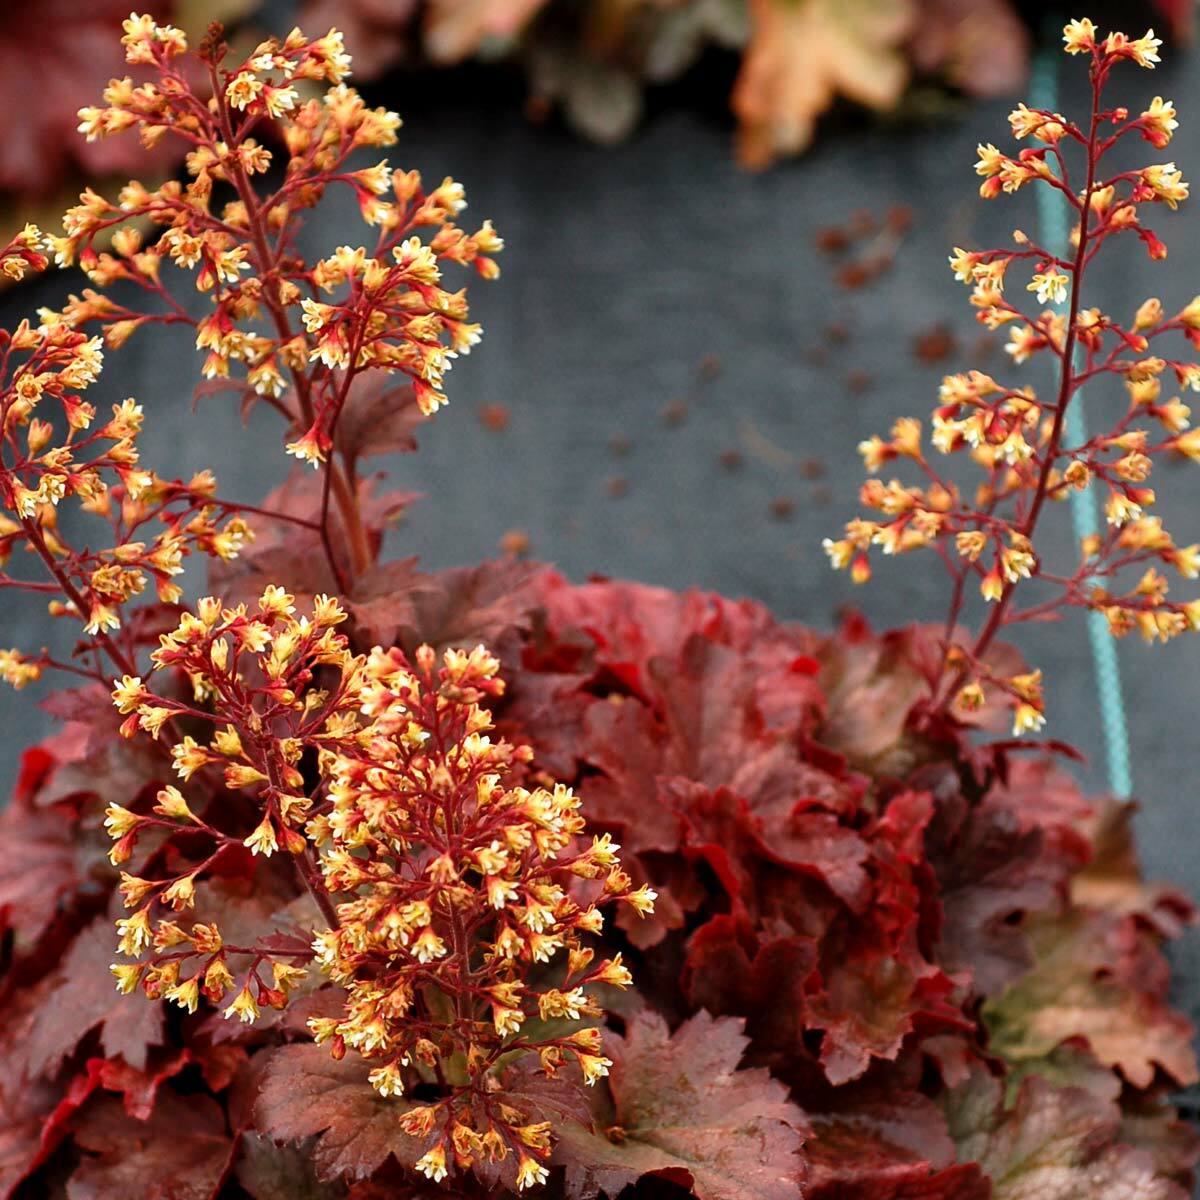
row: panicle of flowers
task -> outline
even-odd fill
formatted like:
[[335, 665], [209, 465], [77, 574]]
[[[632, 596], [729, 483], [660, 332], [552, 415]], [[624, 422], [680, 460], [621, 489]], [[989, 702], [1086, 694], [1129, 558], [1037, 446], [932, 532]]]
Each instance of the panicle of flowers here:
[[[189, 680], [190, 698], [158, 694], [133, 675], [116, 680], [112, 693], [126, 735], [169, 736], [174, 770], [199, 803], [173, 785], [160, 790], [149, 813], [110, 804], [105, 818], [129, 916], [118, 921], [117, 987], [196, 1010], [202, 998], [251, 1023], [265, 1006], [282, 1008], [313, 962], [348, 993], [344, 1015], [311, 1019], [314, 1036], [341, 1058], [349, 1049], [376, 1063], [369, 1080], [383, 1096], [404, 1096], [421, 1086], [430, 1101], [397, 1110], [404, 1129], [422, 1146], [417, 1166], [433, 1179], [481, 1160], [512, 1163], [523, 1185], [544, 1180], [550, 1128], [499, 1086], [497, 1074], [516, 1059], [531, 1056], [547, 1076], [575, 1067], [589, 1085], [607, 1073], [591, 988], [631, 982], [619, 956], [597, 962], [583, 938], [602, 929], [604, 907], [622, 901], [643, 915], [652, 911], [655, 893], [623, 872], [609, 836], [586, 838], [578, 799], [569, 789], [526, 779], [531, 749], [492, 738], [486, 699], [503, 693], [498, 661], [483, 649], [446, 651], [440, 665], [427, 645], [409, 662], [397, 648], [355, 657], [339, 627], [346, 615], [335, 600], [318, 595], [309, 614], [296, 616], [293, 596], [271, 585], [252, 609], [207, 598], [160, 639], [154, 668]], [[318, 931], [269, 927], [251, 944], [231, 943], [213, 918], [185, 920], [225, 856], [290, 854], [329, 927]], [[143, 837], [152, 848], [141, 874], [125, 869]], [[178, 732], [183, 726], [211, 728], [211, 737]], [[225, 792], [200, 785], [218, 776]], [[172, 838], [173, 854], [160, 854], [164, 838]]]
[[[287, 453], [326, 471], [356, 571], [365, 568], [371, 555], [354, 500], [354, 461], [333, 462], [337, 428], [354, 376], [372, 368], [406, 376], [422, 413], [430, 415], [447, 402], [442, 383], [456, 355], [467, 353], [479, 338], [464, 291], [442, 287], [446, 265], [471, 266], [486, 279], [499, 274], [493, 257], [504, 245], [487, 220], [472, 234], [455, 224], [466, 203], [462, 186], [449, 178], [428, 189], [417, 171], [394, 170], [385, 158], [361, 167], [350, 160], [395, 143], [401, 122], [394, 112], [370, 107], [345, 83], [351, 63], [337, 30], [313, 40], [294, 29], [284, 40], [269, 38], [233, 66], [216, 25], [197, 52], [209, 90], [198, 92], [182, 60], [188, 48], [181, 32], [135, 13], [125, 23], [126, 59], [151, 78], [138, 84], [131, 76], [110, 82], [101, 105], [80, 110], [80, 129], [89, 139], [135, 130], [149, 146], [166, 135], [186, 141], [188, 182], [169, 181], [155, 190], [131, 181], [114, 202], [88, 189], [65, 217], [63, 235], [51, 240], [58, 263], [79, 262], [95, 286], [72, 298], [62, 317], [76, 327], [100, 321], [109, 345], [121, 345], [137, 328], [154, 321], [192, 325], [207, 379], [233, 378], [250, 402], [259, 398], [276, 408], [288, 423]], [[371, 235], [361, 243], [340, 245], [315, 263], [306, 261], [295, 241], [302, 217], [335, 184], [350, 189]], [[164, 262], [192, 274], [196, 288], [212, 300], [208, 312], [196, 318], [172, 296], [163, 276]], [[103, 290], [118, 282], [134, 284], [153, 302], [145, 311], [117, 301]], [[264, 175], [281, 165], [282, 181], [266, 183]], [[341, 585], [348, 583], [330, 549], [331, 564]]]
[[[187, 556], [197, 552], [227, 560], [236, 556], [249, 532], [236, 507], [217, 499], [213, 474], [205, 470], [186, 481], [164, 479], [141, 464], [137, 442], [144, 411], [132, 398], [113, 406], [109, 419], [102, 419], [84, 395], [100, 374], [103, 362], [102, 339], [84, 333], [52, 313], [45, 313], [39, 325], [24, 320], [13, 330], [0, 331], [0, 566], [8, 565], [16, 548], [28, 552], [35, 571], [0, 575], [0, 587], [47, 594], [51, 614], [81, 621], [90, 646], [100, 646], [118, 667], [132, 660], [132, 651], [109, 636], [123, 628], [122, 611], [153, 583], [159, 602], [172, 604], [181, 596], [177, 580]], [[44, 239], [35, 226], [28, 226], [0, 254], [0, 267], [12, 276], [45, 267]], [[64, 500], [73, 502], [104, 529], [98, 548], [76, 545], [57, 519]], [[0, 652], [0, 674], [17, 688], [38, 677], [44, 666], [61, 666], [46, 654], [30, 659], [16, 649]], [[69, 670], [104, 681], [106, 673], [68, 664]]]
[[[492, 256], [503, 245], [488, 224], [468, 235], [453, 220], [465, 205], [462, 187], [450, 179], [427, 190], [417, 173], [351, 163], [356, 151], [393, 143], [400, 119], [385, 110], [369, 108], [344, 82], [350, 65], [339, 33], [266, 41], [233, 70], [217, 26], [198, 50], [201, 72], [187, 68], [187, 38], [178, 30], [135, 13], [125, 22], [123, 43], [130, 66], [150, 78], [113, 80], [101, 106], [81, 112], [81, 129], [90, 138], [136, 129], [147, 146], [168, 135], [188, 141], [188, 185], [169, 181], [153, 191], [133, 180], [113, 203], [89, 189], [65, 216], [63, 234], [49, 237], [30, 224], [0, 251], [0, 270], [12, 278], [77, 260], [95, 287], [3, 335], [0, 387], [4, 444], [0, 456], [0, 566], [20, 542], [44, 571], [36, 578], [0, 576], [0, 585], [47, 593], [52, 613], [81, 620], [87, 636], [75, 658], [90, 664], [97, 647], [122, 674], [137, 675], [140, 638], [122, 612], [154, 584], [160, 604], [176, 604], [183, 562], [193, 551], [232, 559], [252, 533], [245, 516], [250, 511], [318, 530], [334, 577], [347, 591], [378, 551], [362, 515], [357, 443], [334, 450], [337, 426], [355, 377], [368, 369], [401, 374], [411, 381], [416, 403], [428, 414], [445, 401], [440, 385], [451, 360], [478, 340], [463, 291], [445, 291], [440, 280], [447, 262], [472, 266], [486, 278], [497, 274]], [[162, 479], [139, 462], [137, 443], [143, 410], [130, 399], [102, 424], [81, 394], [98, 376], [105, 348], [120, 347], [141, 325], [190, 324], [206, 357], [205, 374], [222, 378], [237, 361], [247, 401], [262, 397], [285, 416], [293, 436], [287, 448], [325, 471], [317, 521], [222, 501], [208, 470], [187, 481]], [[351, 189], [376, 232], [372, 248], [343, 246], [312, 265], [295, 245], [302, 214], [337, 183]], [[21, 687], [51, 665], [104, 682], [108, 671], [13, 650], [0, 651], [0, 676]], [[109, 525], [100, 549], [75, 549], [57, 522], [58, 505], [69, 496]], [[164, 259], [190, 273], [213, 307], [193, 317], [162, 279]], [[256, 190], [272, 156], [259, 137], [286, 148], [285, 172], [278, 184]], [[118, 282], [147, 295], [145, 311], [107, 293]], [[198, 91], [194, 80], [206, 73], [211, 93]]]
[[618, 956], [597, 963], [583, 937], [601, 931], [604, 907], [620, 900], [645, 915], [656, 897], [649, 887], [634, 888], [608, 836], [586, 838], [578, 799], [569, 788], [525, 780], [531, 750], [491, 737], [492, 719], [480, 701], [502, 692], [498, 661], [483, 649], [446, 652], [440, 664], [430, 646], [422, 646], [411, 664], [398, 649], [372, 651], [358, 679], [364, 724], [355, 737], [321, 750], [332, 808], [311, 818], [308, 831], [323, 848], [322, 868], [330, 892], [348, 897], [338, 905], [336, 925], [315, 939], [319, 964], [349, 992], [345, 1015], [310, 1020], [315, 1036], [339, 1057], [350, 1049], [377, 1063], [369, 1079], [385, 1097], [436, 1086], [439, 1099], [412, 1104], [399, 1119], [406, 1132], [422, 1140], [418, 1169], [434, 1180], [479, 1160], [514, 1162], [518, 1188], [545, 1180], [551, 1130], [496, 1086], [496, 1071], [515, 1057], [534, 1055], [546, 1076], [576, 1064], [588, 1085], [608, 1072], [595, 1022], [602, 1011], [588, 991], [595, 984], [627, 987], [631, 977]]
[[[174, 785], [161, 790], [151, 813], [136, 813], [113, 803], [106, 812], [106, 827], [115, 841], [109, 859], [120, 867], [128, 863], [143, 835], [176, 836], [184, 847], [151, 879], [122, 870], [121, 893], [134, 914], [118, 923], [120, 953], [138, 961], [113, 965], [121, 992], [140, 986], [150, 999], [165, 998], [194, 1011], [201, 996], [218, 1005], [232, 988], [235, 993], [224, 1015], [252, 1022], [263, 1004], [281, 1008], [312, 957], [311, 932], [288, 935], [267, 929], [271, 944], [229, 945], [216, 921], [205, 920], [185, 928], [178, 914], [194, 907], [198, 890], [230, 854], [271, 856], [280, 850], [292, 856], [327, 919], [334, 916], [302, 828], [313, 804], [299, 763], [304, 750], [344, 736], [355, 727], [358, 704], [356, 684], [360, 663], [337, 628], [347, 616], [336, 600], [317, 595], [310, 613], [296, 617], [293, 596], [270, 585], [253, 608], [206, 598], [171, 631], [161, 635], [153, 669], [185, 677], [192, 691], [187, 700], [153, 692], [138, 676], [123, 676], [112, 688], [113, 703], [126, 718], [121, 733], [169, 737], [171, 763], [181, 782], [200, 792], [201, 803], [192, 802]], [[225, 790], [198, 787], [206, 775], [218, 777]], [[185, 723], [209, 736], [178, 733]]]
[[[869, 478], [860, 499], [873, 515], [848, 521], [842, 537], [824, 542], [832, 563], [862, 582], [870, 577], [870, 552], [897, 554], [930, 547], [942, 558], [953, 583], [942, 676], [935, 685], [937, 705], [963, 713], [981, 707], [990, 691], [1013, 707], [1015, 734], [1038, 729], [1045, 722], [1040, 672], [1005, 677], [988, 668], [984, 656], [1000, 629], [1022, 621], [1054, 619], [1066, 606], [1098, 610], [1117, 636], [1137, 629], [1145, 639], [1163, 641], [1200, 626], [1200, 601], [1169, 597], [1170, 576], [1193, 580], [1200, 572], [1200, 545], [1179, 546], [1152, 510], [1156, 497], [1149, 481], [1156, 455], [1200, 459], [1200, 431], [1189, 429], [1191, 410], [1178, 393], [1200, 390], [1200, 365], [1169, 347], [1169, 334], [1200, 350], [1200, 296], [1173, 314], [1155, 297], [1141, 303], [1127, 323], [1086, 304], [1084, 274], [1107, 241], [1124, 233], [1138, 237], [1153, 260], [1166, 258], [1166, 246], [1144, 220], [1151, 206], [1177, 207], [1190, 190], [1173, 161], [1106, 173], [1106, 158], [1116, 143], [1136, 134], [1160, 150], [1168, 145], [1178, 124], [1173, 103], [1157, 96], [1141, 114], [1102, 106], [1102, 93], [1113, 67], [1125, 60], [1153, 69], [1161, 43], [1152, 30], [1139, 39], [1115, 32], [1101, 38], [1090, 20], [1071, 21], [1064, 30], [1066, 53], [1088, 57], [1092, 90], [1091, 114], [1082, 126], [1055, 112], [1020, 105], [1009, 117], [1014, 138], [1034, 143], [1011, 155], [990, 144], [978, 147], [981, 194], [987, 200], [1035, 184], [1056, 189], [1076, 221], [1068, 247], [1049, 249], [1018, 229], [1014, 249], [954, 250], [949, 263], [957, 279], [969, 287], [979, 322], [1008, 332], [1007, 350], [1016, 365], [1042, 357], [1054, 365], [1058, 386], [1049, 399], [975, 369], [944, 378], [928, 432], [912, 417], [898, 420], [887, 437], [872, 436], [859, 447], [870, 474], [907, 462], [917, 482]], [[1083, 538], [1077, 562], [1045, 563], [1034, 538], [1046, 504], [1089, 486], [1101, 492], [1106, 522], [1104, 533]], [[1090, 392], [1109, 380], [1121, 385], [1126, 396], [1113, 426], [1077, 445], [1070, 443], [1065, 413], [1085, 386]], [[970, 492], [938, 468], [936, 455], [964, 454], [983, 474]], [[974, 641], [960, 641], [959, 620], [972, 588], [991, 606]], [[1015, 594], [1026, 580], [1042, 585], [1038, 599], [1018, 608]]]

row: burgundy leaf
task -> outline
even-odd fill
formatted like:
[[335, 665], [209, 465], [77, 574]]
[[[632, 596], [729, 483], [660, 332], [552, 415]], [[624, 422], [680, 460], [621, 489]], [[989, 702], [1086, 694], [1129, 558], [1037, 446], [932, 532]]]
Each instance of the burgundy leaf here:
[[138, 1121], [130, 1117], [115, 1099], [105, 1098], [89, 1107], [75, 1131], [75, 1142], [88, 1152], [66, 1185], [68, 1200], [127, 1200], [131, 1195], [153, 1200], [212, 1200], [230, 1168], [234, 1142], [227, 1134], [222, 1110], [210, 1098], [163, 1092], [148, 1121]]
[[644, 1012], [630, 1020], [624, 1039], [613, 1035], [606, 1043], [613, 1061], [610, 1110], [597, 1100], [594, 1131], [568, 1123], [561, 1130], [556, 1159], [565, 1165], [567, 1195], [573, 1198], [595, 1197], [602, 1191], [614, 1196], [646, 1174], [691, 1188], [701, 1200], [792, 1200], [801, 1196], [802, 1164], [797, 1155], [806, 1126], [803, 1113], [786, 1099], [786, 1090], [763, 1070], [737, 1070], [746, 1042], [740, 1021], [696, 1015], [671, 1036], [660, 1016]]
[[266, 1136], [248, 1131], [241, 1136], [235, 1170], [237, 1181], [254, 1200], [338, 1200], [346, 1194], [344, 1186], [336, 1182], [323, 1182], [316, 1177], [309, 1146], [278, 1145]]
[[40, 984], [43, 1000], [32, 1016], [17, 1051], [33, 1075], [52, 1074], [88, 1033], [98, 1028], [105, 1056], [112, 1058], [120, 1057], [138, 1072], [146, 1067], [149, 1047], [162, 1044], [165, 1026], [163, 1006], [146, 1001], [141, 995], [123, 996], [116, 992], [109, 967], [116, 957], [115, 932], [110, 918], [101, 915], [79, 934], [57, 971]]
[[1078, 1088], [1056, 1088], [1040, 1079], [1026, 1079], [1011, 1106], [1004, 1105], [1002, 1083], [978, 1068], [967, 1083], [949, 1093], [943, 1103], [960, 1161], [976, 1161], [993, 1181], [993, 1200], [1093, 1200], [1130, 1197], [1139, 1200], [1187, 1200], [1184, 1190], [1158, 1173], [1152, 1155], [1117, 1142], [1121, 1119], [1117, 1106]]
[[366, 1079], [370, 1068], [357, 1055], [335, 1062], [327, 1049], [311, 1044], [296, 1044], [271, 1051], [254, 1111], [257, 1128], [278, 1142], [294, 1143], [313, 1138], [312, 1156], [319, 1180], [329, 1180], [342, 1176], [357, 1180], [371, 1176], [392, 1155], [409, 1166], [423, 1153], [422, 1143], [401, 1133], [398, 1119], [410, 1105], [406, 1100], [382, 1098]]

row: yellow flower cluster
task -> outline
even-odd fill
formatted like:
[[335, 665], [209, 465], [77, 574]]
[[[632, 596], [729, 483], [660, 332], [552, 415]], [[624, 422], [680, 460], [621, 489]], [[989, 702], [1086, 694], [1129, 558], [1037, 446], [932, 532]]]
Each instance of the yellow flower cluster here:
[[[1157, 499], [1149, 483], [1155, 455], [1183, 455], [1200, 460], [1200, 437], [1188, 428], [1190, 408], [1166, 389], [1169, 380], [1181, 390], [1200, 390], [1200, 364], [1172, 356], [1162, 340], [1171, 333], [1200, 348], [1200, 296], [1172, 317], [1154, 297], [1140, 304], [1128, 325], [1083, 302], [1084, 274], [1099, 250], [1113, 235], [1134, 233], [1154, 260], [1164, 258], [1167, 248], [1142, 221], [1145, 206], [1177, 207], [1190, 190], [1173, 162], [1103, 174], [1104, 156], [1118, 140], [1135, 133], [1159, 149], [1168, 144], [1178, 124], [1173, 103], [1157, 96], [1140, 115], [1100, 109], [1100, 94], [1114, 65], [1125, 59], [1152, 69], [1160, 43], [1151, 31], [1136, 40], [1115, 32], [1101, 39], [1090, 21], [1072, 21], [1063, 32], [1068, 53], [1089, 55], [1094, 101], [1090, 121], [1079, 126], [1059, 113], [1019, 105], [1009, 117], [1014, 138], [1035, 142], [1013, 157], [990, 143], [979, 147], [976, 168], [984, 198], [1015, 192], [1033, 181], [1057, 190], [1077, 221], [1068, 248], [1049, 250], [1018, 229], [1013, 250], [971, 251], [956, 247], [949, 261], [956, 278], [968, 286], [978, 320], [989, 328], [1008, 330], [1007, 351], [1017, 365], [1043, 355], [1057, 366], [1058, 386], [1053, 400], [1040, 399], [1032, 387], [1011, 387], [978, 370], [950, 375], [943, 382], [927, 438], [939, 455], [966, 453], [983, 474], [972, 494], [942, 474], [926, 451], [921, 423], [907, 417], [895, 423], [889, 438], [871, 437], [858, 447], [871, 474], [894, 462], [907, 461], [921, 477], [918, 486], [870, 478], [861, 490], [862, 504], [878, 515], [849, 521], [842, 537], [824, 542], [834, 567], [849, 567], [858, 582], [870, 577], [869, 553], [877, 548], [890, 555], [930, 547], [940, 554], [954, 583], [947, 630], [956, 630], [970, 583], [993, 606], [973, 644], [947, 644], [937, 700], [967, 712], [983, 704], [986, 684], [1008, 698], [1017, 735], [1039, 727], [1044, 719], [1040, 675], [996, 676], [983, 656], [1002, 626], [1046, 617], [1065, 605], [1100, 610], [1116, 635], [1137, 628], [1149, 641], [1200, 628], [1200, 601], [1169, 600], [1165, 567], [1188, 580], [1200, 574], [1200, 545], [1178, 546], [1149, 510]], [[1084, 538], [1078, 563], [1049, 569], [1036, 548], [1035, 535], [1045, 504], [1091, 486], [1102, 493], [1106, 532]], [[1066, 411], [1079, 395], [1106, 380], [1117, 380], [1129, 399], [1113, 428], [1078, 445], [1068, 445]], [[1019, 610], [1013, 596], [1025, 580], [1037, 580], [1057, 593]], [[1006, 287], [1018, 271], [1029, 271], [1022, 291], [1042, 306], [1031, 312]], [[1072, 183], [1072, 158], [1082, 158], [1083, 187]]]
[[[140, 985], [152, 999], [161, 996], [194, 1010], [201, 994], [216, 1004], [234, 984], [231, 955], [245, 961], [243, 983], [224, 1014], [252, 1022], [262, 1003], [283, 1006], [288, 988], [301, 979], [312, 948], [303, 940], [294, 948], [225, 945], [218, 924], [207, 920], [185, 931], [171, 915], [155, 920], [153, 914], [194, 908], [197, 886], [222, 856], [240, 847], [267, 858], [282, 848], [297, 857], [311, 852], [302, 830], [312, 804], [298, 765], [304, 748], [346, 736], [356, 726], [356, 677], [361, 664], [336, 628], [347, 616], [335, 599], [317, 596], [311, 614], [295, 617], [294, 597], [271, 585], [253, 609], [208, 598], [200, 601], [195, 613], [185, 612], [177, 628], [162, 635], [153, 657], [155, 669], [181, 672], [191, 683], [192, 702], [152, 693], [138, 676], [123, 676], [113, 686], [113, 703], [127, 719], [121, 731], [130, 737], [139, 728], [157, 737], [180, 721], [206, 721], [213, 726], [212, 739], [202, 743], [189, 733], [176, 738], [170, 760], [183, 783], [209, 768], [219, 773], [226, 790], [252, 798], [254, 817], [250, 832], [230, 832], [214, 813], [196, 813], [176, 786], [161, 789], [151, 815], [137, 814], [113, 803], [107, 810], [106, 826], [115, 843], [109, 855], [115, 866], [129, 861], [139, 836], [150, 830], [203, 834], [208, 852], [173, 875], [152, 881], [123, 871], [121, 889], [126, 905], [139, 911], [118, 924], [120, 953], [137, 958], [149, 947], [155, 952], [147, 961], [113, 966], [122, 992]], [[331, 681], [329, 688], [311, 686], [318, 672]], [[179, 972], [194, 959], [194, 971], [184, 979]], [[262, 978], [265, 963], [271, 970], [271, 983]]]
[[[122, 625], [121, 609], [143, 594], [152, 579], [160, 602], [174, 603], [182, 595], [176, 579], [187, 557], [196, 552], [225, 559], [235, 558], [249, 533], [246, 523], [215, 497], [215, 478], [205, 470], [186, 482], [164, 480], [141, 464], [137, 443], [144, 411], [132, 398], [113, 406], [110, 419], [98, 422], [95, 407], [81, 396], [98, 378], [103, 364], [103, 345], [48, 312], [37, 327], [25, 320], [5, 336], [6, 351], [0, 393], [0, 565], [6, 564], [18, 545], [30, 550], [54, 582], [44, 585], [3, 577], [3, 585], [56, 592], [49, 611], [81, 621], [87, 634], [103, 636]], [[104, 528], [100, 548], [77, 548], [59, 525], [58, 511], [64, 500], [73, 500]], [[19, 653], [8, 651], [3, 676], [19, 686], [41, 668], [30, 662], [18, 669]], [[27, 228], [24, 241], [35, 237]]]
[[[421, 647], [412, 666], [398, 650], [375, 650], [364, 663], [360, 686], [361, 709], [369, 721], [354, 739], [321, 752], [331, 809], [310, 819], [309, 832], [323, 848], [322, 866], [329, 891], [351, 897], [337, 906], [338, 924], [315, 940], [319, 964], [349, 994], [345, 1016], [310, 1020], [316, 1039], [379, 1061], [369, 1078], [382, 1095], [401, 1095], [425, 1082], [450, 1081], [445, 1099], [407, 1109], [400, 1122], [408, 1134], [434, 1140], [417, 1167], [435, 1181], [447, 1173], [447, 1154], [463, 1170], [481, 1156], [494, 1163], [516, 1155], [518, 1187], [544, 1180], [550, 1127], [531, 1123], [488, 1083], [499, 1066], [517, 1053], [537, 1055], [542, 1071], [551, 1076], [573, 1061], [590, 1085], [609, 1070], [595, 1025], [570, 1026], [602, 1014], [587, 989], [601, 983], [625, 988], [631, 980], [619, 957], [596, 964], [582, 936], [600, 932], [603, 906], [619, 900], [643, 914], [653, 910], [654, 893], [647, 887], [634, 889], [608, 836], [586, 839], [578, 799], [567, 787], [526, 786], [518, 780], [530, 750], [490, 737], [491, 717], [479, 701], [501, 691], [497, 660], [485, 651], [447, 651], [440, 665], [430, 647]], [[554, 984], [540, 965], [563, 962]]]
[[37, 226], [31, 223], [25, 225], [21, 231], [13, 237], [7, 245], [0, 249], [0, 270], [9, 280], [18, 281], [24, 279], [27, 273], [42, 271], [48, 262], [45, 236]]
[[[586, 838], [578, 798], [567, 788], [525, 779], [532, 751], [494, 738], [485, 700], [503, 693], [498, 661], [484, 650], [418, 651], [412, 665], [397, 648], [355, 657], [338, 627], [347, 616], [335, 599], [316, 596], [310, 615], [296, 616], [294, 597], [271, 585], [253, 608], [206, 599], [159, 640], [154, 669], [182, 674], [192, 686], [189, 700], [153, 694], [136, 675], [116, 680], [111, 697], [126, 721], [122, 732], [171, 733], [173, 767], [183, 783], [218, 772], [225, 789], [250, 804], [194, 807], [174, 785], [161, 790], [151, 813], [138, 813], [114, 804], [106, 812], [114, 865], [125, 865], [145, 832], [186, 833], [207, 848], [161, 879], [122, 872], [121, 894], [134, 913], [118, 922], [118, 950], [133, 961], [113, 964], [118, 986], [195, 1010], [201, 997], [225, 1005], [225, 1016], [253, 1022], [264, 1004], [282, 1008], [312, 961], [347, 993], [344, 1015], [310, 1020], [315, 1039], [376, 1062], [369, 1080], [383, 1096], [405, 1096], [425, 1083], [441, 1098], [403, 1110], [405, 1131], [430, 1142], [419, 1166], [431, 1179], [483, 1157], [495, 1163], [513, 1156], [525, 1184], [544, 1180], [550, 1133], [494, 1087], [495, 1075], [516, 1057], [533, 1056], [548, 1076], [571, 1065], [589, 1085], [607, 1073], [591, 988], [630, 984], [619, 956], [596, 963], [584, 938], [601, 930], [604, 907], [621, 901], [643, 915], [653, 911], [654, 891], [634, 887], [609, 836]], [[225, 854], [291, 852], [329, 925], [308, 941], [275, 937], [231, 945], [212, 919], [179, 922]], [[211, 724], [211, 740], [177, 732], [179, 722]]]
[[[492, 257], [504, 247], [488, 221], [472, 235], [454, 224], [466, 204], [462, 186], [448, 178], [427, 192], [417, 171], [393, 171], [386, 159], [364, 168], [349, 163], [356, 151], [393, 145], [401, 122], [395, 113], [367, 106], [345, 82], [351, 64], [338, 31], [310, 40], [299, 31], [261, 43], [239, 66], [225, 70], [223, 45], [202, 48], [216, 91], [210, 106], [175, 60], [188, 50], [182, 33], [136, 13], [125, 22], [127, 60], [154, 68], [160, 80], [136, 86], [131, 77], [111, 82], [102, 105], [80, 110], [80, 129], [89, 139], [136, 129], [148, 144], [170, 133], [189, 140], [187, 186], [172, 180], [153, 191], [131, 182], [113, 203], [89, 189], [66, 215], [63, 236], [51, 240], [60, 265], [78, 260], [98, 288], [126, 280], [163, 299], [169, 320], [193, 323], [207, 378], [227, 378], [232, 362], [244, 365], [247, 387], [277, 403], [294, 386], [295, 404], [281, 404], [296, 430], [286, 449], [315, 467], [327, 460], [350, 374], [372, 367], [406, 374], [426, 415], [446, 403], [442, 380], [453, 359], [479, 341], [480, 326], [470, 323], [465, 292], [442, 289], [442, 264], [472, 265], [487, 279], [499, 274]], [[351, 188], [367, 225], [379, 228], [374, 247], [342, 245], [311, 267], [300, 260], [295, 247], [298, 219], [332, 184]], [[110, 344], [119, 344], [141, 325], [164, 317], [128, 308], [91, 289], [72, 299], [62, 315], [76, 326], [100, 320]], [[195, 274], [195, 287], [212, 296], [212, 312], [197, 322], [169, 296], [160, 278], [164, 259]], [[285, 184], [260, 196], [252, 181], [272, 167], [273, 152], [259, 140], [263, 120], [275, 122], [287, 156]], [[215, 184], [232, 185], [236, 197], [213, 211]], [[297, 84], [327, 84], [323, 97], [302, 100]], [[94, 244], [101, 233], [113, 233], [111, 251], [98, 252]], [[146, 242], [138, 226], [147, 221], [163, 232]], [[436, 230], [427, 243], [416, 230]]]

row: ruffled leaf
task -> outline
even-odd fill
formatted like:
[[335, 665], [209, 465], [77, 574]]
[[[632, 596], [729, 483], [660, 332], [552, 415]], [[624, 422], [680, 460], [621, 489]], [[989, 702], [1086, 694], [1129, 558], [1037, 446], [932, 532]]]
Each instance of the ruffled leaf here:
[[1060, 918], [1043, 918], [1029, 924], [1036, 962], [1033, 970], [985, 1005], [984, 1016], [991, 1033], [991, 1049], [1013, 1062], [1043, 1057], [1070, 1039], [1084, 1039], [1100, 1062], [1119, 1070], [1136, 1088], [1150, 1087], [1160, 1069], [1181, 1086], [1197, 1082], [1197, 1064], [1191, 1023], [1167, 1005], [1167, 966], [1148, 936], [1130, 919], [1088, 910], [1075, 910]]
[[977, 1162], [992, 1180], [994, 1200], [1169, 1200], [1187, 1200], [1183, 1190], [1158, 1172], [1151, 1155], [1117, 1142], [1121, 1119], [1117, 1106], [1078, 1088], [1056, 1088], [1041, 1079], [1026, 1079], [1010, 1108], [1003, 1105], [1002, 1083], [978, 1068], [967, 1083], [949, 1093], [944, 1101], [950, 1132], [956, 1143], [960, 1161]]

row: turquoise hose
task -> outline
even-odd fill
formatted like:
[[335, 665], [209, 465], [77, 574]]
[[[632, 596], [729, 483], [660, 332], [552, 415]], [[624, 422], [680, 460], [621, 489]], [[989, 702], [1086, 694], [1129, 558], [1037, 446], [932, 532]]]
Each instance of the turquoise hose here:
[[[1128, 729], [1117, 647], [1103, 613], [1088, 610], [1086, 626], [1099, 706], [1109, 788], [1119, 798], [1128, 798], [1132, 791], [1132, 771]], [[1053, 253], [1063, 255], [1069, 248], [1068, 207], [1062, 193], [1050, 187], [1037, 188], [1041, 243]], [[1057, 70], [1059, 56], [1052, 47], [1040, 50], [1034, 62], [1031, 86], [1031, 107], [1053, 111], [1057, 110]], [[1101, 532], [1095, 494], [1090, 487], [1081, 491], [1072, 489], [1069, 500], [1076, 541]], [[1066, 435], [1072, 445], [1080, 445], [1088, 439], [1086, 416], [1082, 396], [1078, 391], [1066, 414]]]

